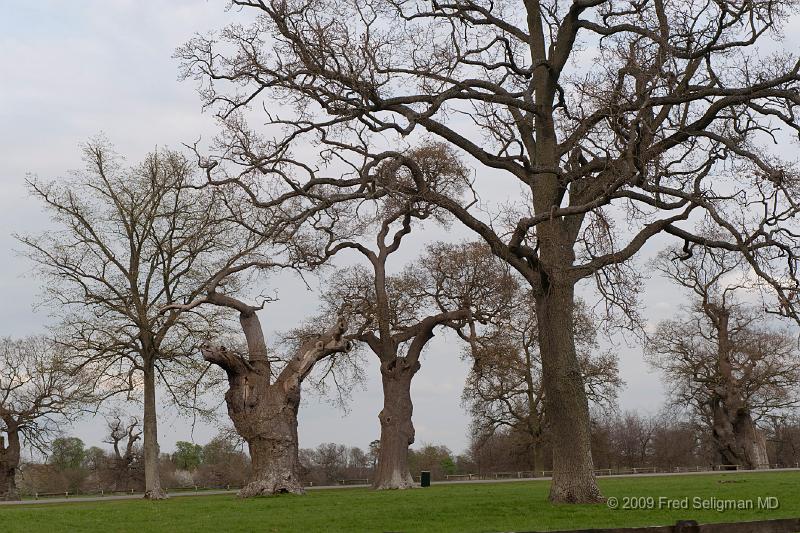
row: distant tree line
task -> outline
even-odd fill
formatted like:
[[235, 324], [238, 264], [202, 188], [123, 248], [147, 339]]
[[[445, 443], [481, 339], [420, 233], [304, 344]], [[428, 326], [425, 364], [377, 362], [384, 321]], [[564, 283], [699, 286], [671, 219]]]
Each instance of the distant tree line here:
[[[632, 411], [596, 413], [592, 416], [591, 430], [593, 460], [598, 470], [610, 469], [616, 472], [623, 472], [632, 469], [654, 469], [660, 472], [690, 468], [712, 469], [719, 466], [717, 451], [713, 438], [706, 428], [687, 417], [677, 417], [666, 412], [650, 415]], [[541, 437], [535, 460], [530, 455], [530, 437], [525, 432], [511, 428], [499, 430], [487, 437], [475, 433], [465, 454], [454, 459], [457, 473], [491, 474], [501, 472], [527, 472], [535, 469], [537, 476], [552, 470], [552, 439], [546, 430]], [[800, 416], [792, 415], [764, 420], [762, 428], [770, 467], [775, 468], [792, 468], [800, 465]]]
[[[665, 412], [651, 415], [627, 411], [620, 413], [596, 413], [592, 418], [592, 438], [593, 460], [598, 469], [621, 473], [635, 469], [668, 472], [699, 468], [704, 469], [715, 468], [717, 456], [713, 438], [701, 427], [689, 419], [676, 417]], [[145, 490], [142, 447], [135, 443], [120, 454], [115, 446], [111, 449], [102, 449], [96, 446], [86, 447], [81, 439], [74, 437], [59, 437], [52, 442], [50, 455], [44, 462], [25, 462], [16, 478], [19, 491], [22, 495], [68, 493], [124, 492]], [[501, 429], [487, 437], [473, 433], [468, 448], [461, 454], [456, 454], [445, 445], [425, 444], [409, 450], [409, 470], [418, 482], [420, 471], [430, 471], [434, 482], [471, 475], [489, 478], [549, 475], [552, 469], [552, 438], [546, 430], [541, 434], [535, 458], [531, 456], [528, 433], [515, 429]], [[173, 454], [162, 454], [159, 465], [162, 482], [167, 488], [238, 488], [244, 486], [249, 475], [250, 459], [242, 449], [241, 440], [229, 432], [220, 434], [204, 445], [178, 440]], [[376, 473], [380, 441], [376, 440], [366, 449], [326, 442], [313, 449], [300, 449], [301, 481], [305, 486], [371, 483]], [[800, 465], [800, 416], [772, 417], [765, 423], [764, 432], [770, 465], [775, 468], [792, 468]]]
[[[50, 454], [44, 462], [24, 462], [16, 479], [19, 490], [22, 495], [70, 493], [82, 493], [143, 492], [145, 488], [144, 457], [141, 445], [136, 444], [127, 449], [121, 457], [115, 448], [111, 450], [93, 446], [87, 448], [83, 441], [76, 437], [59, 437], [52, 442]], [[250, 460], [236, 440], [225, 434], [220, 434], [204, 445], [178, 441], [174, 454], [162, 454], [159, 463], [159, 472], [165, 486], [171, 488], [183, 488], [204, 487], [211, 488], [242, 487], [250, 469]]]

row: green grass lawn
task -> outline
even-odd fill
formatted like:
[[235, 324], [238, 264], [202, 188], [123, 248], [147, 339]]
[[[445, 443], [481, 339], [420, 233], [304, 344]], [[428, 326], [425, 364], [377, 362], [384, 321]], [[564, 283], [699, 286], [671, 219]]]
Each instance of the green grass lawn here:
[[621, 505], [625, 497], [655, 498], [664, 497], [675, 499], [688, 497], [691, 508], [693, 498], [746, 499], [771, 496], [779, 499], [780, 507], [776, 510], [754, 509], [717, 511], [692, 509], [614, 510], [605, 505], [552, 505], [547, 502], [548, 481], [540, 481], [481, 484], [442, 485], [406, 491], [376, 492], [361, 488], [311, 491], [305, 496], [284, 496], [239, 500], [232, 496], [181, 497], [159, 502], [137, 500], [0, 507], [0, 532], [72, 531], [101, 532], [127, 531], [144, 533], [167, 532], [239, 531], [282, 532], [398, 531], [409, 532], [490, 532], [671, 524], [680, 519], [694, 519], [700, 522], [727, 522], [800, 516], [800, 472], [761, 473], [600, 479], [604, 495], [617, 498]]

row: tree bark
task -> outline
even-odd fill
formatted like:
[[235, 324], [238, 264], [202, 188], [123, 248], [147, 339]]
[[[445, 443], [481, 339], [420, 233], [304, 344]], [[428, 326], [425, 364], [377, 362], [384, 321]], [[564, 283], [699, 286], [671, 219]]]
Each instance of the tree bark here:
[[216, 348], [204, 344], [201, 348], [205, 360], [222, 368], [227, 373], [229, 388], [225, 395], [229, 415], [237, 431], [248, 444], [252, 463], [251, 473], [247, 485], [237, 493], [240, 498], [281, 493], [303, 494], [298, 453], [297, 418], [301, 395], [302, 382], [318, 360], [334, 353], [350, 350], [350, 343], [343, 336], [347, 328], [346, 322], [342, 319], [329, 331], [304, 343], [293, 358], [289, 361], [271, 385], [271, 371], [262, 329], [255, 309], [229, 297], [213, 295], [211, 302], [240, 310], [240, 321], [248, 343], [247, 359], [222, 347]]
[[728, 309], [708, 303], [704, 305], [705, 311], [712, 320], [717, 330], [718, 338], [718, 357], [717, 364], [721, 382], [715, 389], [713, 399], [713, 437], [717, 450], [718, 461], [722, 464], [743, 466], [748, 469], [757, 469], [770, 468], [766, 448], [766, 442], [755, 426], [750, 412], [741, 394], [739, 381], [734, 374], [731, 359], [731, 354], [734, 348], [734, 342], [731, 338], [729, 321], [730, 315]]
[[769, 468], [769, 460], [767, 454], [765, 439], [756, 427], [748, 410], [742, 407], [731, 413], [723, 399], [718, 399], [714, 410], [713, 437], [717, 449], [718, 463], [728, 465], [738, 465], [748, 469], [764, 469]]
[[304, 490], [300, 478], [300, 465], [298, 455], [297, 417], [300, 400], [300, 387], [285, 391], [282, 381], [269, 386], [268, 377], [241, 365], [235, 373], [229, 373], [230, 387], [225, 396], [229, 415], [237, 431], [248, 444], [252, 465], [247, 484], [237, 494], [241, 498], [282, 493], [304, 494]]
[[575, 349], [573, 325], [574, 286], [549, 284], [536, 300], [536, 307], [541, 354], [546, 415], [552, 432], [553, 456], [553, 477], [550, 493], [550, 501], [560, 503], [594, 503], [604, 501], [596, 482], [591, 452], [588, 403]]
[[8, 444], [6, 445], [2, 436], [0, 436], [0, 501], [15, 501], [20, 500], [16, 485], [15, 477], [19, 466], [20, 454], [20, 446], [19, 433], [14, 429], [9, 428], [7, 432], [8, 440]]
[[384, 406], [379, 415], [381, 426], [381, 436], [378, 463], [373, 484], [374, 489], [402, 489], [411, 488], [414, 483], [408, 464], [408, 456], [409, 446], [414, 443], [415, 432], [412, 420], [413, 406], [410, 394], [410, 387], [413, 377], [420, 368], [419, 361], [408, 362], [405, 357], [397, 357], [381, 364], [381, 368], [384, 400]]
[[161, 488], [159, 469], [159, 455], [160, 451], [157, 439], [157, 422], [155, 380], [155, 357], [144, 357], [144, 403], [143, 426], [143, 444], [145, 479], [145, 489], [144, 498], [158, 500], [167, 498], [167, 493]]

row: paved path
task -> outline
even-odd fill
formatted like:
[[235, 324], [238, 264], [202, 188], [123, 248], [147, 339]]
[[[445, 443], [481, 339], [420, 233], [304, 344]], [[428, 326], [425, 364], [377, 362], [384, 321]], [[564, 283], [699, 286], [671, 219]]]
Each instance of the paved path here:
[[[84, 496], [68, 498], [47, 498], [36, 500], [28, 500], [4, 502], [0, 501], [0, 506], [7, 505], [32, 505], [62, 503], [74, 503], [140, 499], [144, 498], [142, 493], [102, 496]], [[713, 471], [628, 474], [602, 475], [597, 477], [606, 478], [651, 477], [683, 476], [690, 475], [707, 475], [736, 473], [798, 472], [800, 468], [785, 468], [787, 469], [765, 470]], [[508, 478], [492, 479], [439, 481], [433, 483], [436, 485], [498, 483], [548, 480], [552, 477], [538, 477], [536, 478]], [[209, 496], [216, 495], [235, 494], [237, 490], [204, 490], [200, 491], [184, 491], [169, 493], [170, 497]], [[329, 490], [355, 488], [368, 488], [370, 485], [338, 485], [334, 486], [325, 486], [307, 487], [307, 490]]]

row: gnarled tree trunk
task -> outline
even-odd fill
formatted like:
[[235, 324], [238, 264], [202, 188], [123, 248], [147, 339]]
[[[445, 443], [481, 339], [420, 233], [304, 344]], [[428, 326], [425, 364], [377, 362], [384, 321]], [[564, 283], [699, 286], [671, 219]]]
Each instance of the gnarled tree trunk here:
[[748, 469], [770, 468], [766, 450], [766, 444], [756, 427], [740, 391], [740, 385], [733, 371], [731, 357], [734, 347], [730, 335], [730, 311], [722, 306], [706, 303], [704, 307], [707, 314], [713, 321], [718, 333], [718, 369], [721, 381], [714, 391], [713, 420], [713, 438], [717, 448], [718, 459], [721, 464], [742, 466]]
[[748, 410], [742, 407], [734, 408], [733, 412], [725, 404], [724, 400], [718, 399], [715, 406], [713, 424], [713, 437], [717, 450], [718, 460], [721, 464], [730, 465], [738, 465], [748, 469], [764, 469], [769, 468], [769, 460], [767, 454], [765, 439], [756, 427]]
[[15, 501], [20, 499], [16, 485], [15, 477], [19, 466], [20, 454], [20, 445], [19, 434], [16, 430], [9, 428], [7, 433], [8, 437], [8, 444], [5, 444], [4, 438], [0, 435], [0, 501]]
[[223, 367], [228, 374], [230, 387], [225, 396], [229, 415], [237, 431], [248, 444], [252, 465], [247, 484], [239, 492], [240, 498], [281, 493], [303, 494], [298, 453], [297, 416], [300, 399], [300, 387], [295, 388], [287, 392], [282, 381], [269, 385], [269, 369], [260, 363], [248, 364], [235, 355], [227, 353], [227, 360], [219, 354], [204, 354], [206, 359]]
[[286, 493], [304, 494], [304, 491], [300, 477], [300, 464], [298, 456], [297, 415], [298, 404], [293, 400], [275, 401], [274, 409], [265, 409], [263, 414], [267, 417], [260, 420], [265, 425], [255, 428], [255, 435], [247, 440], [252, 461], [251, 475], [246, 486], [239, 493], [240, 498], [267, 494]]
[[201, 349], [206, 360], [221, 367], [227, 373], [229, 388], [225, 395], [229, 415], [237, 431], [248, 444], [251, 457], [251, 472], [247, 484], [237, 494], [241, 498], [282, 493], [303, 494], [298, 453], [297, 418], [303, 380], [319, 360], [331, 354], [349, 350], [350, 344], [343, 336], [347, 328], [346, 322], [342, 319], [329, 331], [304, 343], [271, 385], [271, 372], [263, 332], [255, 308], [230, 297], [211, 292], [206, 302], [240, 311], [240, 322], [247, 341], [248, 351], [247, 358], [231, 352], [222, 347], [214, 348], [204, 344]]
[[381, 364], [384, 404], [379, 416], [381, 427], [380, 449], [373, 487], [377, 489], [404, 489], [412, 487], [414, 483], [408, 464], [409, 446], [414, 443], [415, 431], [412, 421], [413, 407], [410, 392], [411, 381], [420, 367], [419, 361], [410, 362], [404, 357], [397, 357]]
[[562, 503], [585, 503], [600, 502], [604, 500], [596, 482], [591, 452], [588, 402], [575, 349], [573, 326], [574, 286], [548, 284], [536, 299], [536, 308], [545, 395], [545, 410], [552, 436], [553, 456], [553, 477], [550, 493], [550, 501]]
[[159, 468], [159, 455], [160, 451], [157, 439], [157, 418], [155, 392], [155, 358], [149, 357], [144, 360], [144, 389], [143, 442], [145, 481], [145, 498], [154, 500], [167, 498], [167, 493], [161, 488]]

